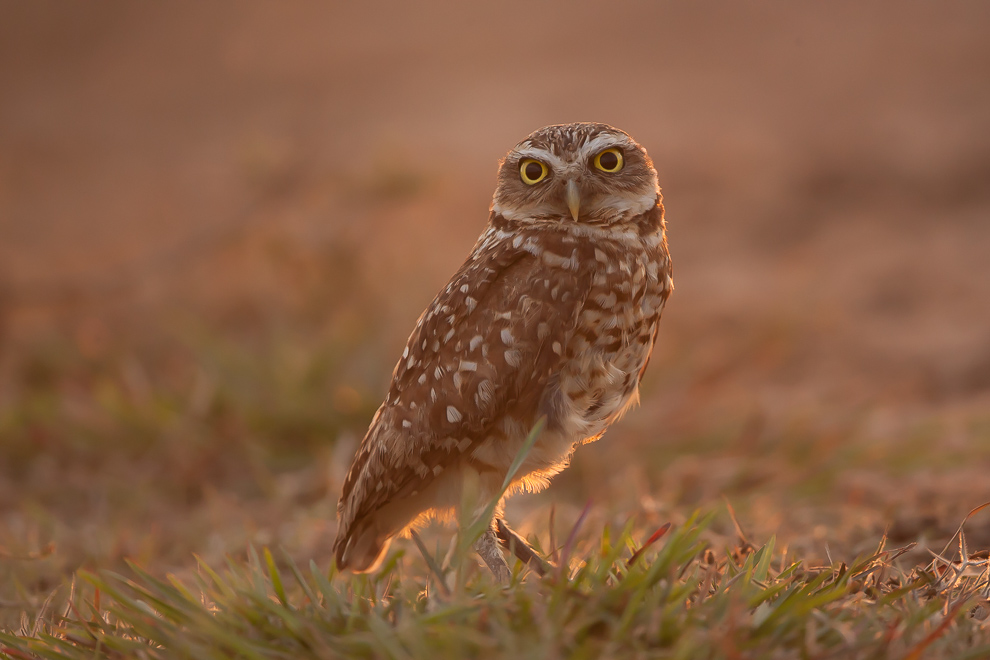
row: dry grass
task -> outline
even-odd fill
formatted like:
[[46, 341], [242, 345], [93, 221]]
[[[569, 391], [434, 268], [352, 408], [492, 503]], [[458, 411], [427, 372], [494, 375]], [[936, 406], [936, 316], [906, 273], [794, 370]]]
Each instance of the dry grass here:
[[599, 534], [573, 529], [559, 559], [566, 568], [540, 578], [527, 574], [518, 563], [511, 587], [499, 589], [463, 550], [469, 539], [445, 555], [415, 559], [395, 551], [379, 573], [370, 577], [342, 577], [311, 562], [305, 571], [284, 553], [278, 562], [267, 548], [259, 555], [251, 546], [246, 562], [228, 560], [223, 570], [201, 561], [193, 579], [161, 578], [133, 564], [125, 574], [80, 572], [70, 586], [54, 590], [36, 610], [22, 614], [19, 630], [0, 634], [0, 653], [12, 658], [136, 657], [140, 658], [433, 657], [635, 657], [714, 658], [768, 657], [859, 658], [985, 657], [990, 651], [990, 638], [984, 625], [989, 605], [986, 558], [910, 569], [898, 561], [910, 548], [888, 549], [884, 541], [867, 556], [826, 566], [810, 566], [777, 548], [774, 537], [757, 549], [742, 537], [727, 545], [716, 545], [709, 529], [713, 515], [690, 519], [667, 535], [655, 534], [643, 545], [633, 523], [618, 532], [607, 526]]

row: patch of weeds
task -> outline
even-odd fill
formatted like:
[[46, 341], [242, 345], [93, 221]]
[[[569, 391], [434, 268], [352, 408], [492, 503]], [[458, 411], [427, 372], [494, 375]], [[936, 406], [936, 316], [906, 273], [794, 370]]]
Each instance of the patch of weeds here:
[[71, 586], [57, 589], [40, 606], [24, 614], [20, 628], [0, 635], [0, 655], [7, 658], [178, 657], [204, 658], [369, 657], [672, 657], [695, 658], [748, 657], [979, 657], [990, 652], [990, 639], [980, 617], [987, 608], [986, 560], [937, 560], [927, 567], [903, 568], [898, 561], [908, 548], [887, 549], [885, 543], [866, 556], [827, 566], [810, 566], [780, 550], [773, 536], [758, 548], [743, 540], [731, 547], [710, 547], [704, 538], [714, 514], [698, 515], [649, 543], [630, 525], [618, 533], [607, 527], [599, 532], [592, 552], [562, 560], [561, 567], [540, 578], [516, 563], [511, 586], [500, 589], [460, 545], [449, 563], [431, 556], [432, 569], [398, 549], [374, 576], [345, 576], [312, 563], [302, 568], [286, 556], [250, 549], [246, 562], [229, 561], [221, 570], [200, 561], [198, 574], [188, 583], [169, 574], [163, 579], [133, 564], [127, 574], [104, 571], [79, 573]]

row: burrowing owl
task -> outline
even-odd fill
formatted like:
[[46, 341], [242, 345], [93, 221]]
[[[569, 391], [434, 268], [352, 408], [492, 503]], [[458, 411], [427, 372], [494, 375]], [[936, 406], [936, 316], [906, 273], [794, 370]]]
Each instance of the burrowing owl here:
[[655, 169], [645, 150], [626, 133], [602, 123], [578, 123], [545, 127], [522, 140], [501, 162], [487, 226], [467, 259], [420, 317], [396, 366], [388, 393], [373, 419], [347, 475], [338, 507], [338, 533], [334, 547], [338, 568], [369, 572], [380, 563], [391, 539], [425, 517], [450, 514], [459, 504], [468, 479], [486, 502], [497, 495], [512, 461], [537, 420], [545, 415], [545, 426], [509, 491], [537, 491], [567, 465], [577, 445], [596, 440], [638, 397], [638, 386], [655, 342], [661, 313], [672, 286], [662, 199]]

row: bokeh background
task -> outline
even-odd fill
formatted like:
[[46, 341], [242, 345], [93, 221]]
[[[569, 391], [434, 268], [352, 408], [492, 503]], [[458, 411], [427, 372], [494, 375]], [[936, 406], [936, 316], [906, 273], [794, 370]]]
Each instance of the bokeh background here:
[[[339, 483], [417, 315], [465, 257], [485, 223], [498, 160], [517, 140], [547, 124], [591, 119], [622, 127], [650, 150], [664, 190], [676, 281], [638, 409], [577, 459], [546, 493], [515, 498], [508, 514], [523, 531], [544, 535], [551, 505], [563, 530], [590, 497], [596, 521], [676, 522], [727, 497], [750, 535], [777, 538], [810, 558], [874, 548], [885, 531], [893, 541], [934, 546], [951, 534], [967, 511], [990, 498], [990, 336], [990, 5], [983, 2], [640, 2], [496, 3], [56, 2], [0, 1], [0, 606], [33, 597], [81, 567], [115, 566], [128, 556], [161, 572], [243, 552], [248, 543], [282, 545], [293, 555], [328, 562]], [[988, 524], [975, 520], [970, 542], [990, 544]]]

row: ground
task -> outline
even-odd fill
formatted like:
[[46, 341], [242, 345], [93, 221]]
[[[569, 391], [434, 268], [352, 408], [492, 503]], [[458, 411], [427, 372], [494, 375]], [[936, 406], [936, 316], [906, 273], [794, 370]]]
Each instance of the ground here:
[[[985, 476], [990, 468], [990, 155], [987, 6], [836, 3], [780, 7], [682, 3], [469, 6], [224, 3], [64, 5], [0, 2], [0, 403], [0, 629], [12, 629], [79, 570], [117, 569], [129, 558], [155, 575], [191, 573], [199, 556], [210, 566], [247, 555], [249, 545], [281, 547], [301, 565], [329, 566], [335, 503], [351, 454], [385, 391], [390, 371], [419, 312], [465, 256], [485, 223], [498, 159], [525, 134], [548, 123], [600, 120], [627, 130], [650, 151], [664, 189], [675, 284], [638, 407], [597, 444], [585, 447], [546, 493], [513, 499], [508, 518], [547, 547], [550, 509], [560, 536], [571, 528], [590, 499], [587, 547], [600, 542], [600, 530], [634, 521], [637, 531], [686, 522], [696, 509], [721, 511], [706, 530], [716, 539], [736, 537], [726, 500], [756, 546], [769, 539], [810, 566], [838, 563], [875, 550], [885, 533], [891, 545], [919, 544], [899, 559], [907, 571], [943, 548], [967, 513], [990, 498]], [[986, 512], [968, 522], [970, 550], [990, 548]], [[451, 532], [432, 527], [425, 535], [446, 544]]]

